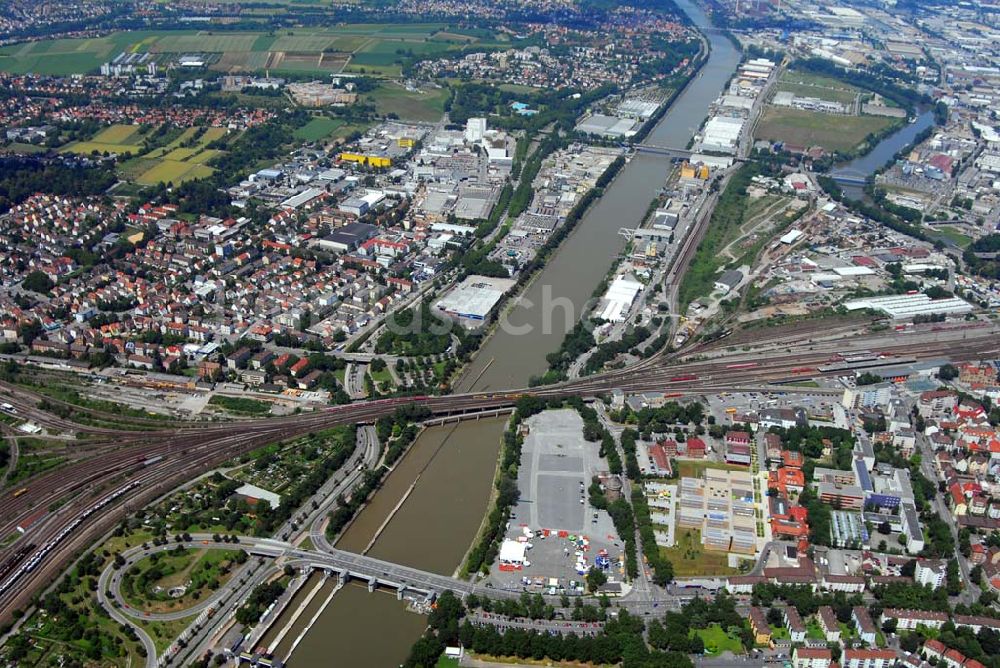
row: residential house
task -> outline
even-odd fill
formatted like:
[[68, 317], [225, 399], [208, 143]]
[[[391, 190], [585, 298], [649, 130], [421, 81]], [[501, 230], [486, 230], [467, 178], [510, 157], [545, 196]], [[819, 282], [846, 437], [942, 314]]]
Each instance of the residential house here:
[[846, 649], [843, 654], [843, 658], [842, 662], [843, 668], [892, 668], [895, 664], [897, 660], [896, 654], [893, 650], [877, 649]]
[[865, 642], [870, 645], [874, 645], [876, 640], [877, 630], [873, 621], [867, 608], [863, 606], [854, 606], [852, 610], [852, 621], [859, 637]]
[[832, 653], [830, 649], [824, 648], [797, 647], [793, 650], [792, 661], [794, 668], [829, 668], [832, 662]]
[[751, 629], [754, 635], [754, 641], [756, 645], [770, 645], [772, 641], [772, 630], [767, 622], [765, 614], [761, 608], [754, 606], [749, 610], [749, 618]]
[[817, 612], [817, 620], [827, 642], [839, 642], [841, 634], [841, 629], [835, 614], [831, 606], [821, 606]]

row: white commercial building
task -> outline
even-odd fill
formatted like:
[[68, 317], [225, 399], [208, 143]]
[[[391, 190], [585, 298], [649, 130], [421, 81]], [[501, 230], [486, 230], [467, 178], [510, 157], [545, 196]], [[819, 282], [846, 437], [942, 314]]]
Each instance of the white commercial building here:
[[959, 315], [971, 312], [974, 308], [971, 304], [957, 297], [933, 300], [927, 295], [923, 293], [908, 295], [898, 295], [857, 299], [848, 301], [844, 305], [848, 310], [869, 309], [882, 311], [894, 319], [907, 319], [919, 315], [931, 315], [935, 314], [954, 315]]
[[471, 144], [477, 144], [483, 140], [487, 129], [487, 122], [486, 118], [478, 118], [474, 117], [467, 120], [465, 131], [465, 141]]
[[734, 151], [743, 128], [745, 121], [739, 118], [716, 116], [707, 122], [703, 133], [702, 148], [706, 150]]
[[803, 236], [803, 231], [796, 229], [792, 229], [780, 238], [781, 243], [789, 245], [793, 243]]
[[474, 275], [470, 275], [460, 284], [435, 304], [437, 308], [450, 316], [480, 322], [485, 321], [492, 310], [508, 290], [515, 284], [515, 280]]
[[636, 297], [643, 290], [643, 285], [636, 281], [627, 279], [623, 276], [619, 276], [610, 285], [603, 297], [605, 305], [598, 315], [600, 319], [610, 322], [620, 322], [624, 321]]

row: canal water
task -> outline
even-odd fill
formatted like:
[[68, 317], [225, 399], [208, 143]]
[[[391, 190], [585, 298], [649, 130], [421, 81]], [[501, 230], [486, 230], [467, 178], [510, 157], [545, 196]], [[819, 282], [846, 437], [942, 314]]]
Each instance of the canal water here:
[[[640, 222], [650, 203], [664, 184], [671, 166], [667, 158], [649, 154], [636, 154], [621, 171], [599, 201], [594, 204], [517, 302], [507, 312], [500, 326], [481, 349], [455, 391], [497, 390], [525, 387], [532, 376], [543, 374], [547, 366], [545, 356], [559, 347], [566, 333], [580, 318], [595, 288], [609, 270], [625, 242], [618, 232], [623, 227], [634, 228]], [[711, 44], [710, 58], [644, 142], [653, 145], [684, 148], [701, 125], [710, 105], [736, 70], [741, 55], [727, 39], [713, 31], [707, 34]], [[678, 4], [699, 28], [709, 28], [708, 19], [699, 8], [687, 0], [677, 0]]]
[[[363, 551], [420, 474], [409, 496], [371, 546], [370, 555], [450, 575], [460, 564], [486, 512], [505, 419], [493, 419], [429, 429], [423, 432], [368, 507], [362, 512], [337, 545], [346, 549]], [[507, 316], [509, 324], [531, 330], [517, 335], [501, 328], [488, 340], [456, 389], [460, 392], [525, 387], [531, 376], [545, 372], [545, 355], [557, 349], [567, 331], [575, 324], [595, 287], [605, 275], [624, 244], [618, 228], [636, 226], [667, 177], [670, 167], [668, 159], [651, 155], [635, 155], [595, 203]], [[292, 668], [333, 664], [384, 667], [400, 665], [427, 622], [424, 617], [407, 612], [394, 596], [367, 593], [364, 588], [345, 587], [336, 596], [288, 660]], [[726, 38], [713, 31], [707, 33], [712, 48], [708, 61], [645, 141], [654, 145], [684, 147], [699, 127], [713, 101], [736, 70], [741, 55]], [[689, 0], [675, 0], [699, 29], [711, 27], [705, 14]]]
[[863, 186], [856, 183], [857, 179], [864, 180], [891, 161], [898, 152], [911, 144], [917, 135], [934, 123], [933, 111], [927, 110], [918, 115], [913, 123], [908, 123], [878, 143], [872, 151], [863, 156], [837, 166], [830, 174], [840, 185], [846, 196], [852, 199], [862, 199], [864, 195]]
[[[450, 576], [461, 562], [488, 509], [502, 432], [507, 420], [506, 416], [431, 427], [423, 432], [368, 504], [337, 543], [337, 547], [360, 553], [370, 546], [369, 555]], [[354, 666], [396, 666], [405, 660], [410, 647], [426, 626], [426, 617], [407, 611], [393, 593], [368, 593], [365, 584], [341, 588], [293, 652], [288, 663], [293, 668], [338, 664]], [[290, 645], [313, 616], [314, 610], [302, 615], [274, 654], [286, 658]], [[399, 505], [391, 520], [385, 521]]]

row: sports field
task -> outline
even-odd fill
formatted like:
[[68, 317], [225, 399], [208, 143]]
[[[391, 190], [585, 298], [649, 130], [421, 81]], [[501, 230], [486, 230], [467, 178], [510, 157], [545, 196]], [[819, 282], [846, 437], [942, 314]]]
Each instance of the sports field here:
[[232, 72], [265, 70], [326, 73], [346, 70], [396, 76], [400, 71], [399, 61], [415, 55], [434, 55], [475, 43], [485, 46], [500, 46], [504, 40], [484, 31], [455, 29], [443, 24], [345, 24], [327, 28], [306, 28], [269, 33], [254, 31], [127, 31], [96, 38], [43, 40], [0, 48], [0, 71], [60, 75], [93, 72], [122, 52], [158, 54], [161, 59], [172, 59], [180, 55], [197, 53], [208, 54], [209, 67], [215, 71]]
[[801, 110], [768, 106], [756, 129], [755, 138], [781, 142], [801, 146], [820, 146], [829, 151], [850, 152], [857, 148], [869, 134], [878, 132], [893, 124], [893, 119], [873, 116], [852, 116], [828, 114]]

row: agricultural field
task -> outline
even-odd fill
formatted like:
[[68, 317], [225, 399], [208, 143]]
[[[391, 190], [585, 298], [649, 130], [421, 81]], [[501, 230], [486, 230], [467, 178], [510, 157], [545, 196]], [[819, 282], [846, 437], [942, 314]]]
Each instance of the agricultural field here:
[[776, 90], [791, 92], [800, 97], [813, 97], [828, 101], [849, 104], [853, 102], [861, 89], [833, 78], [807, 73], [792, 71], [787, 71], [782, 74]]
[[131, 125], [115, 124], [104, 129], [88, 141], [73, 142], [63, 147], [60, 151], [66, 153], [90, 154], [96, 151], [100, 153], [119, 154], [129, 153], [137, 155], [143, 152], [142, 140], [139, 125]]
[[155, 185], [161, 182], [175, 185], [187, 181], [210, 176], [214, 170], [206, 165], [164, 159], [157, 161], [156, 165], [144, 172], [136, 178], [137, 182], [143, 185]]
[[408, 57], [442, 53], [474, 43], [497, 47], [503, 42], [489, 31], [453, 30], [443, 24], [384, 25], [372, 24], [345, 24], [330, 28], [289, 30], [277, 32], [149, 31], [127, 31], [94, 38], [44, 40], [0, 48], [0, 71], [60, 75], [94, 72], [121, 52], [155, 54], [158, 60], [165, 62], [183, 54], [206, 53], [209, 69], [221, 72], [250, 72], [254, 71], [335, 73], [343, 70], [395, 76], [400, 74], [399, 62]]
[[894, 119], [872, 116], [851, 116], [828, 114], [788, 108], [780, 108], [768, 106], [756, 129], [755, 138], [777, 141], [800, 146], [820, 146], [829, 151], [851, 152], [857, 148], [869, 134], [880, 132], [894, 123]]
[[412, 91], [394, 83], [385, 83], [368, 95], [374, 102], [377, 112], [383, 114], [394, 113], [404, 120], [409, 120], [435, 122], [441, 119], [444, 112], [444, 105], [449, 93], [447, 88], [425, 87]]
[[306, 125], [295, 131], [294, 136], [298, 139], [309, 142], [317, 141], [326, 139], [333, 140], [344, 138], [356, 131], [363, 131], [367, 127], [362, 124], [353, 124], [340, 119], [336, 119], [323, 116], [313, 117]]
[[225, 128], [187, 128], [167, 144], [144, 154], [139, 125], [113, 125], [99, 132], [92, 140], [70, 143], [60, 151], [87, 154], [95, 151], [121, 154], [130, 153], [135, 157], [121, 163], [118, 168], [123, 178], [141, 185], [154, 185], [160, 182], [178, 184], [184, 181], [210, 176], [214, 171], [205, 162], [222, 153], [206, 146], [228, 134]]
[[133, 45], [141, 43], [149, 37], [151, 33], [139, 32], [123, 33], [97, 38], [44, 40], [13, 45], [0, 48], [0, 70], [19, 74], [30, 73], [45, 75], [64, 75], [87, 72], [97, 70], [101, 64], [123, 51], [130, 51]]

